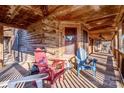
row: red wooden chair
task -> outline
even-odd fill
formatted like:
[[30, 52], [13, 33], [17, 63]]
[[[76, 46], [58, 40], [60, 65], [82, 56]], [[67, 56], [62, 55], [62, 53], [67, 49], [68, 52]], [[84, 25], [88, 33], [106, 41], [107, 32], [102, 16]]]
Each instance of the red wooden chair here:
[[[64, 72], [65, 72], [64, 63], [65, 63], [64, 60], [55, 59], [55, 60], [53, 60], [53, 64], [49, 67], [49, 77], [43, 80], [47, 80], [47, 81], [50, 81], [51, 87], [54, 87], [54, 85], [57, 79], [60, 79], [61, 78], [61, 75], [63, 78], [64, 79]], [[62, 75], [63, 75], [63, 76]]]
[[43, 50], [39, 48], [37, 48], [34, 54], [35, 54], [35, 61], [36, 61], [35, 65], [37, 65], [39, 69], [39, 73], [48, 73], [49, 75], [49, 77], [43, 80], [46, 80], [50, 82], [51, 86], [55, 84], [53, 83], [55, 83], [58, 78], [59, 80], [62, 74], [63, 76], [65, 71], [64, 64], [64, 60], [56, 59], [53, 60], [53, 64], [50, 66], [48, 66], [48, 61], [46, 55], [46, 53], [41, 51]]
[[38, 66], [40, 74], [41, 73], [49, 72], [48, 71], [48, 61], [46, 55], [46, 53], [41, 50], [43, 49], [37, 48], [34, 53], [35, 57], [35, 63], [34, 64]]

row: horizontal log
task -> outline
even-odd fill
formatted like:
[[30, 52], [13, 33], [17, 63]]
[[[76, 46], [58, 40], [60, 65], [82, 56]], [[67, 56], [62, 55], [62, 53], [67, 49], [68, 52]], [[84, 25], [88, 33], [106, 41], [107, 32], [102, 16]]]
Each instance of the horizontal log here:
[[59, 46], [57, 45], [52, 45], [54, 44], [50, 45], [52, 44], [43, 43], [41, 44], [32, 44], [31, 46], [35, 48], [38, 47], [45, 47], [56, 48]]
[[45, 39], [44, 41], [43, 39], [43, 43], [56, 44], [54, 45], [58, 44], [58, 41], [53, 41]]
[[11, 27], [17, 28], [20, 29], [25, 29], [26, 31], [27, 28], [23, 26], [22, 27], [19, 23], [18, 25], [16, 24], [8, 23], [0, 22], [0, 25]]
[[52, 33], [44, 33], [44, 37], [49, 37], [53, 38], [54, 36], [54, 38], [58, 36], [57, 35], [56, 33], [50, 34]]

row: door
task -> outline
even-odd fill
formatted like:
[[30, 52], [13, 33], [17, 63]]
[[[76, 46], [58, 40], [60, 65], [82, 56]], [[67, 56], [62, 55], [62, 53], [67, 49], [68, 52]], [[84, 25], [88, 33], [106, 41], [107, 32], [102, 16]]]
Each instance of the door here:
[[77, 28], [67, 27], [65, 29], [65, 39], [64, 37], [65, 43], [65, 54], [67, 54], [74, 55], [76, 52], [76, 48], [77, 34]]

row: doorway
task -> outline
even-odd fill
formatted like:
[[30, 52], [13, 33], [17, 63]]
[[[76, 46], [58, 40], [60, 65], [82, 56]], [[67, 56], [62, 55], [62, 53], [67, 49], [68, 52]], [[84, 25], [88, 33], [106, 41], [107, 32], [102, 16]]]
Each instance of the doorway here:
[[73, 27], [65, 27], [65, 36], [64, 40], [65, 44], [64, 42], [65, 46], [65, 54], [74, 55], [75, 55], [77, 46], [77, 28]]

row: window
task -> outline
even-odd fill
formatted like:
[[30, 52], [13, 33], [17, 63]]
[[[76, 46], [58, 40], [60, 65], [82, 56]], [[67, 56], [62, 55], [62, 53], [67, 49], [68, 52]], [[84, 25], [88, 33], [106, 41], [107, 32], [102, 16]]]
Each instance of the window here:
[[88, 32], [87, 31], [83, 31], [83, 48], [88, 51]]

